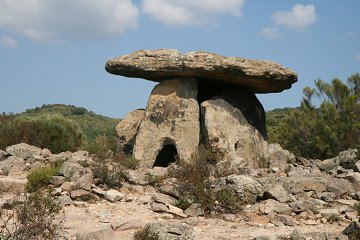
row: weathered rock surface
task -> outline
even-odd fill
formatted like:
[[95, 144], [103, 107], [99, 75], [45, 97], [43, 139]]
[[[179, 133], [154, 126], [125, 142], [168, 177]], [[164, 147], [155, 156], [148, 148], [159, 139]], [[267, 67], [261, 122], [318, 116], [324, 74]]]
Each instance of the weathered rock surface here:
[[116, 132], [119, 139], [119, 145], [118, 143], [120, 150], [121, 150], [128, 154], [132, 153], [133, 148], [138, 131], [139, 128], [141, 123], [145, 116], [145, 110], [141, 109], [137, 109], [127, 114], [127, 115], [116, 127]]
[[202, 130], [205, 142], [212, 150], [221, 154], [224, 160], [230, 160], [228, 161], [243, 159], [243, 165], [249, 167], [258, 167], [261, 163], [266, 158], [267, 152], [265, 117], [264, 109], [253, 93], [245, 90], [229, 89], [224, 90], [222, 94], [210, 100], [204, 101], [201, 106]]
[[13, 145], [6, 148], [6, 152], [11, 155], [14, 156], [21, 158], [26, 159], [32, 156], [33, 155], [40, 155], [42, 151], [41, 149], [34, 146], [29, 145], [25, 143], [21, 143], [19, 144]]
[[[188, 161], [193, 153], [195, 153], [199, 144], [200, 127], [199, 120], [199, 107], [196, 99], [197, 95], [197, 81], [193, 79], [172, 79], [174, 80], [164, 81], [155, 86], [150, 96], [146, 110], [146, 115], [140, 126], [133, 152], [133, 156], [140, 161], [140, 167], [167, 166], [171, 160], [177, 154], [180, 161]], [[170, 151], [173, 156], [169, 156], [166, 151]], [[172, 148], [172, 151], [167, 148]]]
[[216, 187], [216, 191], [221, 191], [219, 190], [227, 189], [233, 191], [239, 198], [239, 200], [242, 200], [247, 203], [255, 203], [257, 197], [261, 196], [263, 193], [263, 187], [256, 181], [250, 177], [245, 175], [231, 175], [224, 177], [220, 178], [220, 179]]
[[7, 193], [22, 193], [26, 192], [26, 189], [27, 179], [20, 179], [12, 177], [1, 177], [0, 175], [0, 193], [6, 192]]
[[145, 225], [144, 231], [144, 235], [145, 239], [162, 240], [193, 240], [194, 238], [194, 233], [193, 229], [189, 226], [185, 224], [174, 223], [154, 222], [153, 223], [149, 223]]
[[161, 81], [173, 78], [181, 77], [186, 78], [190, 77], [205, 81], [216, 81], [238, 85], [245, 87], [254, 92], [263, 93], [276, 92], [280, 92], [291, 87], [291, 84], [297, 81], [297, 74], [291, 70], [271, 61], [246, 59], [237, 57], [226, 57], [212, 53], [201, 51], [183, 54], [176, 50], [168, 49], [160, 49], [158, 50], [141, 50], [133, 53], [109, 60], [106, 64], [105, 68], [110, 73], [130, 77], [142, 78], [154, 81]]
[[78, 234], [76, 237], [76, 240], [114, 240], [119, 239], [115, 236], [114, 232], [110, 226], [100, 229], [94, 230], [87, 232]]

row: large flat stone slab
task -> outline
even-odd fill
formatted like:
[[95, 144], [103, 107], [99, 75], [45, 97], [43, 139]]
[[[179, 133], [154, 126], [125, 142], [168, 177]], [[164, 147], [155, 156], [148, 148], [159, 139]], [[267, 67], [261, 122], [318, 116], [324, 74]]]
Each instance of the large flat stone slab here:
[[158, 50], [141, 50], [133, 53], [109, 60], [106, 64], [105, 68], [110, 73], [129, 77], [142, 78], [157, 82], [179, 77], [186, 78], [196, 78], [202, 81], [214, 81], [243, 86], [256, 93], [263, 93], [280, 92], [291, 87], [291, 85], [297, 81], [297, 74], [290, 69], [271, 61], [249, 59], [237, 57], [226, 57], [216, 54], [203, 51], [190, 52], [185, 55], [176, 50], [170, 49], [160, 49]]

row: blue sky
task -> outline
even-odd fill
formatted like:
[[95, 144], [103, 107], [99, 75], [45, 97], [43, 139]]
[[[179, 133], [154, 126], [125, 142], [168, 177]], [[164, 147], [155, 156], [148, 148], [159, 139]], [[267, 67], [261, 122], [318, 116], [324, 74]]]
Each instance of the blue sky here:
[[328, 81], [336, 77], [345, 80], [352, 74], [360, 71], [360, 19], [358, 15], [360, 8], [360, 0], [334, 1], [248, 0], [119, 0], [0, 0], [0, 112], [12, 112], [16, 113], [45, 104], [60, 103], [81, 106], [100, 114], [113, 117], [124, 117], [128, 112], [137, 108], [145, 108], [148, 97], [155, 83], [139, 79], [126, 78], [108, 74], [104, 69], [105, 62], [109, 59], [141, 49], [176, 48], [182, 52], [197, 50], [204, 50], [228, 56], [237, 56], [249, 58], [273, 60], [296, 71], [299, 76], [298, 81], [292, 88], [281, 93], [257, 95], [266, 110], [277, 108], [298, 106], [302, 96], [302, 89], [306, 86], [313, 86], [313, 82], [318, 78]]

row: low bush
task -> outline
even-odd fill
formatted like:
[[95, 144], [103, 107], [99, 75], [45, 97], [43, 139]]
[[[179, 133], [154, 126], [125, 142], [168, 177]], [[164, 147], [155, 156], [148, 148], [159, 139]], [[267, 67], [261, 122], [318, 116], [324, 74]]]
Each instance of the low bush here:
[[27, 176], [28, 183], [27, 183], [26, 187], [27, 191], [32, 192], [36, 191], [49, 185], [52, 176], [60, 175], [59, 174], [59, 168], [52, 166], [44, 166], [46, 167], [41, 167], [34, 170], [30, 172]]
[[211, 173], [213, 166], [218, 160], [215, 154], [209, 150], [202, 146], [200, 146], [198, 152], [192, 156], [191, 164], [185, 164], [181, 165], [176, 169], [170, 169], [169, 173], [170, 177], [174, 177], [178, 179], [180, 184], [179, 187], [180, 194], [182, 197], [179, 202], [178, 207], [185, 209], [192, 203], [196, 202], [200, 203], [205, 212], [209, 213], [214, 207], [215, 202], [214, 193], [210, 181]]
[[61, 208], [58, 202], [51, 196], [38, 191], [27, 196], [13, 204], [11, 209], [0, 209], [0, 239], [8, 240], [12, 239], [21, 240], [35, 239], [40, 240], [51, 240], [60, 239], [63, 234], [62, 218], [59, 215]]
[[78, 150], [82, 143], [82, 134], [78, 125], [72, 121], [64, 118], [63, 116], [57, 115], [48, 115], [50, 116], [40, 115], [42, 116], [29, 117], [2, 116], [0, 128], [0, 149], [4, 149], [8, 146], [22, 142], [42, 148], [48, 148], [53, 153], [59, 153], [65, 151], [74, 151]]
[[119, 188], [122, 186], [122, 182], [125, 178], [124, 169], [125, 168], [120, 165], [115, 163], [110, 160], [99, 160], [101, 161], [96, 161], [91, 167], [95, 179], [97, 179], [96, 184], [106, 189], [109, 188]]

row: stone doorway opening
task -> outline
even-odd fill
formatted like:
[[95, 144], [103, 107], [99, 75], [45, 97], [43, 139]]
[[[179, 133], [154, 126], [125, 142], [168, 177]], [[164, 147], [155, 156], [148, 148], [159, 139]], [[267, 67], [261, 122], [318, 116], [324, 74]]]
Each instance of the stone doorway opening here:
[[176, 162], [177, 156], [177, 151], [176, 147], [172, 144], [167, 144], [169, 145], [164, 145], [163, 147], [158, 154], [155, 161], [153, 167], [159, 166], [157, 167], [168, 167], [171, 163]]

